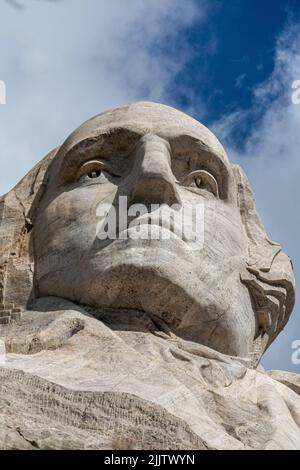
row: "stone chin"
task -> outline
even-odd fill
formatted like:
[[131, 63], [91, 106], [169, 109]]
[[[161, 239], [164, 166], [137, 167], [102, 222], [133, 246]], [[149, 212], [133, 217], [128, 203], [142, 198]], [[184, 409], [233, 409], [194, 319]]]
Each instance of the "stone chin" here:
[[[163, 242], [151, 242], [145, 246], [145, 241], [127, 241], [115, 241], [108, 247], [81, 264], [80, 268], [69, 268], [59, 274], [51, 273], [39, 283], [38, 296], [54, 296], [68, 299], [77, 303], [95, 308], [110, 308], [119, 312], [123, 310], [125, 315], [130, 315], [130, 310], [137, 310], [142, 314], [149, 314], [153, 319], [161, 320], [170, 331], [182, 338], [202, 344], [223, 353], [238, 356], [247, 356], [255, 333], [255, 321], [247, 289], [240, 282], [238, 273], [231, 283], [231, 290], [224, 301], [224, 292], [216, 289], [220, 281], [217, 277], [208, 279], [199, 275], [192, 260], [185, 256], [187, 252], [181, 244], [174, 240], [163, 247]], [[248, 327], [242, 331], [236, 320], [239, 313], [236, 298], [243, 298], [245, 323]], [[204, 271], [209, 268], [204, 260], [202, 267]]]
[[53, 295], [65, 298], [88, 306], [131, 309], [135, 309], [148, 312], [162, 317], [172, 327], [177, 326], [182, 320], [187, 310], [191, 305], [196, 303], [195, 288], [199, 282], [193, 264], [187, 261], [186, 253], [181, 244], [174, 240], [165, 243], [161, 241], [152, 241], [148, 242], [135, 240], [117, 240], [99, 252], [93, 254], [80, 261], [80, 265], [67, 266], [59, 272], [50, 272], [40, 279], [36, 279], [38, 296], [44, 296]]

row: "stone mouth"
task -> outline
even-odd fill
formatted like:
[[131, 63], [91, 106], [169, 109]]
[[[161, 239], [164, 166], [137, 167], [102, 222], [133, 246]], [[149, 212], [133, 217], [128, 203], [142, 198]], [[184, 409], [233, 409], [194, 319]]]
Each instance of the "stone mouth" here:
[[137, 230], [139, 230], [140, 240], [155, 241], [165, 241], [171, 238], [187, 243], [197, 239], [196, 231], [184, 229], [179, 223], [169, 223], [166, 219], [162, 218], [157, 218], [149, 223], [147, 218], [135, 219], [136, 223], [131, 223], [129, 227], [119, 230], [118, 239], [130, 239], [135, 240], [134, 235], [137, 234]]

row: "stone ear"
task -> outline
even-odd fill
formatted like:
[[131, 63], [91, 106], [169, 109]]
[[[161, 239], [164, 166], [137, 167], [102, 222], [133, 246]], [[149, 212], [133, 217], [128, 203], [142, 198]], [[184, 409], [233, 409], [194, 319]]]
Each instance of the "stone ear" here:
[[32, 219], [33, 209], [38, 203], [44, 191], [46, 174], [50, 163], [58, 150], [53, 150], [40, 162], [9, 192], [0, 199], [0, 323], [4, 318], [3, 323], [9, 323], [11, 318], [21, 310], [19, 309], [24, 309], [33, 294], [33, 278], [34, 274], [33, 257], [31, 242], [31, 234], [33, 227]]
[[257, 333], [253, 343], [253, 364], [257, 363], [263, 353], [274, 340], [287, 323], [295, 303], [295, 278], [290, 258], [283, 252], [280, 245], [269, 240], [264, 227], [256, 209], [255, 199], [248, 180], [240, 166], [234, 165], [233, 170], [237, 186], [238, 202], [242, 220], [248, 240], [248, 256], [245, 273], [241, 274], [241, 280], [248, 288], [257, 320]]

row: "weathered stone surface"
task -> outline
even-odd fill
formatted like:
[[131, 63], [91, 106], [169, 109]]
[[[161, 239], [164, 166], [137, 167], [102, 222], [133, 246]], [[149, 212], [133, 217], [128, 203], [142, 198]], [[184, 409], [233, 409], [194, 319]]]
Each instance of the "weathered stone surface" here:
[[[62, 448], [253, 449], [300, 449], [300, 403], [298, 379], [284, 373], [266, 372], [258, 366], [261, 355], [285, 326], [293, 308], [295, 297], [295, 281], [290, 260], [279, 245], [270, 241], [256, 211], [253, 194], [242, 170], [230, 163], [223, 147], [209, 130], [191, 118], [169, 107], [151, 103], [137, 103], [98, 115], [85, 123], [71, 135], [61, 147], [48, 155], [11, 191], [0, 199], [0, 338], [7, 349], [0, 366], [0, 448]], [[127, 197], [128, 205], [142, 204], [153, 213], [157, 234], [170, 233], [169, 239], [100, 239], [97, 235], [99, 205], [103, 203], [121, 213], [120, 196]], [[204, 239], [191, 243], [190, 227], [181, 238], [176, 235], [176, 219], [167, 231], [164, 218], [149, 204], [162, 204], [167, 215], [174, 205], [204, 207]], [[140, 214], [133, 221], [139, 221], [142, 232], [149, 228], [149, 222]], [[131, 233], [118, 218], [115, 233]]]
[[277, 370], [273, 370], [271, 371], [267, 371], [267, 374], [274, 379], [290, 388], [292, 390], [299, 395], [300, 395], [300, 375], [298, 374], [293, 373], [284, 371]]
[[187, 448], [200, 449], [206, 449], [205, 445], [183, 420], [179, 419], [167, 412], [164, 408], [130, 394], [117, 392], [94, 392], [71, 390], [57, 385], [27, 373], [0, 368], [1, 386], [0, 404], [4, 412], [0, 414], [0, 436], [3, 449], [105, 449], [114, 447], [121, 450], [130, 448], [141, 449], [161, 448], [166, 449], [183, 449]]

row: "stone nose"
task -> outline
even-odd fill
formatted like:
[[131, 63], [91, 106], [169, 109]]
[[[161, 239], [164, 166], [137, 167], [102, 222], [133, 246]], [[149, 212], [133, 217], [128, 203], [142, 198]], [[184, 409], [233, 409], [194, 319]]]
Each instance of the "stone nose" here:
[[137, 148], [134, 170], [133, 185], [131, 193], [131, 204], [137, 203], [148, 204], [181, 204], [180, 198], [176, 186], [176, 180], [171, 169], [171, 159], [169, 143], [156, 135], [148, 134], [141, 139]]

